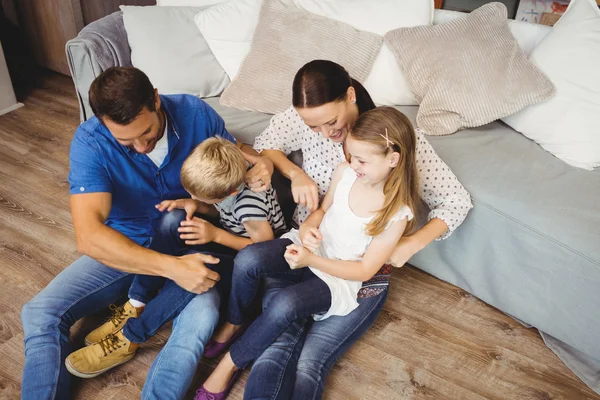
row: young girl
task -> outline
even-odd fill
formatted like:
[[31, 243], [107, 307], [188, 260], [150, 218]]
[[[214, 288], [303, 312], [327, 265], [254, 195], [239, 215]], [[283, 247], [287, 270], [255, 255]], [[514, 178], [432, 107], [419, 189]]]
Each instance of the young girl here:
[[316, 320], [324, 319], [332, 315], [345, 316], [358, 306], [356, 299], [363, 281], [369, 280], [389, 258], [400, 238], [413, 227], [413, 213], [419, 200], [416, 164], [416, 136], [411, 123], [402, 113], [391, 107], [381, 107], [362, 114], [356, 122], [346, 142], [349, 163], [343, 163], [334, 172], [331, 185], [319, 209], [311, 214], [298, 230], [293, 230], [278, 240], [287, 240], [289, 244], [283, 256], [291, 268], [280, 269], [268, 263], [251, 270], [240, 271], [245, 267], [236, 263], [229, 307], [228, 321], [225, 327], [240, 332], [243, 319], [256, 295], [262, 278], [267, 277], [285, 277], [298, 283], [283, 289], [270, 301], [269, 305], [225, 356], [203, 386], [198, 390], [196, 399], [220, 399], [225, 398], [239, 372], [259, 356], [293, 322], [313, 315]]

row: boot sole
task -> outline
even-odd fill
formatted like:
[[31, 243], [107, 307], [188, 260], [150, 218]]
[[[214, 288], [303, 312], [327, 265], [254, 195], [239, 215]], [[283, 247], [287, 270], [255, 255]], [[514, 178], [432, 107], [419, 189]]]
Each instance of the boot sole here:
[[135, 355], [135, 353], [129, 357], [114, 365], [97, 372], [91, 373], [87, 373], [81, 372], [75, 369], [71, 364], [68, 358], [65, 361], [65, 365], [67, 369], [71, 374], [80, 378], [88, 379], [89, 378], [93, 378], [98, 376], [108, 371], [109, 370], [125, 363], [132, 359]]

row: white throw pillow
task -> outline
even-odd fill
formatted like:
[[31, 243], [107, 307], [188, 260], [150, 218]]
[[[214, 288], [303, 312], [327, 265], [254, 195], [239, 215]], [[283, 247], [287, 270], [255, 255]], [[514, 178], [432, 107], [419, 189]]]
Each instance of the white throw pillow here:
[[505, 123], [541, 145], [544, 149], [570, 165], [590, 170], [600, 165], [600, 13], [595, 0], [572, 0], [567, 10], [551, 31], [532, 52], [530, 59], [556, 86], [556, 95], [548, 101], [526, 108], [520, 112], [503, 119]]
[[262, 0], [232, 0], [202, 11], [195, 16], [195, 22], [214, 55], [231, 80], [235, 78], [244, 59], [250, 51], [252, 40], [258, 21]]
[[145, 72], [155, 87], [163, 94], [185, 93], [203, 97], [219, 96], [230, 82], [227, 75], [213, 55], [194, 22], [194, 16], [203, 8], [195, 7], [150, 7], [121, 6], [126, 31], [131, 52], [132, 65]]
[[[397, 28], [431, 24], [433, 19], [433, 0], [380, 0], [376, 2], [360, 0], [292, 0], [297, 6], [315, 14], [346, 23], [359, 30], [382, 35], [389, 31]], [[232, 0], [203, 11], [196, 16], [195, 21], [217, 59], [228, 74], [230, 79], [234, 79], [244, 59], [249, 52], [262, 1], [258, 0]], [[384, 45], [377, 58], [369, 75], [363, 83], [377, 104], [394, 105], [417, 105], [416, 101], [401, 70], [389, 48]]]
[[224, 2], [225, 0], [157, 0], [157, 6], [177, 6], [198, 7], [207, 7]]

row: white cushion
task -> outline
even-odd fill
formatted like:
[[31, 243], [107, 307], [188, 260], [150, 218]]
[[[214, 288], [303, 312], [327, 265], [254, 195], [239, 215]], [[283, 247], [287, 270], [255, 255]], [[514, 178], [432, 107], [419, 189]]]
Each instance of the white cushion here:
[[590, 170], [600, 165], [600, 13], [595, 0], [573, 0], [565, 13], [551, 31], [533, 51], [530, 60], [542, 71], [546, 74], [556, 87], [556, 95], [550, 100], [527, 108], [518, 113], [502, 119], [510, 126], [541, 145], [547, 151], [571, 165]]
[[157, 0], [157, 6], [178, 6], [199, 7], [208, 7], [225, 1], [227, 0]]
[[121, 6], [126, 31], [131, 52], [132, 65], [140, 69], [146, 73], [155, 87], [163, 94], [176, 93], [185, 93], [203, 97], [207, 97], [220, 95], [230, 82], [228, 76], [219, 64], [193, 21], [194, 17], [203, 8], [195, 7], [147, 7]]
[[[363, 0], [292, 0], [296, 5], [310, 12], [351, 25], [356, 29], [381, 35], [396, 28], [431, 24], [433, 17], [433, 0], [381, 0], [377, 2], [367, 2]], [[262, 0], [232, 0], [228, 2], [217, 5], [201, 12], [196, 16], [195, 21], [214, 54], [231, 79], [235, 78], [244, 59], [250, 50], [253, 35], [255, 30]], [[363, 83], [377, 104], [396, 105], [416, 105], [416, 100], [410, 90], [402, 72], [389, 48], [384, 46], [378, 56], [369, 75]]]
[[201, 11], [195, 17], [195, 22], [214, 55], [231, 80], [235, 78], [244, 59], [250, 51], [252, 40], [259, 16], [262, 0], [232, 0]]

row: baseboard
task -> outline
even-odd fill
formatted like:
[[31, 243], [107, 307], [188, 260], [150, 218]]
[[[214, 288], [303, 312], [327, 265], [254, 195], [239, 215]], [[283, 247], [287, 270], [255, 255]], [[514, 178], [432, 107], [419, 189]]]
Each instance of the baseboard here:
[[22, 103], [16, 103], [14, 105], [4, 109], [0, 110], [0, 116], [8, 113], [24, 106], [24, 104]]

